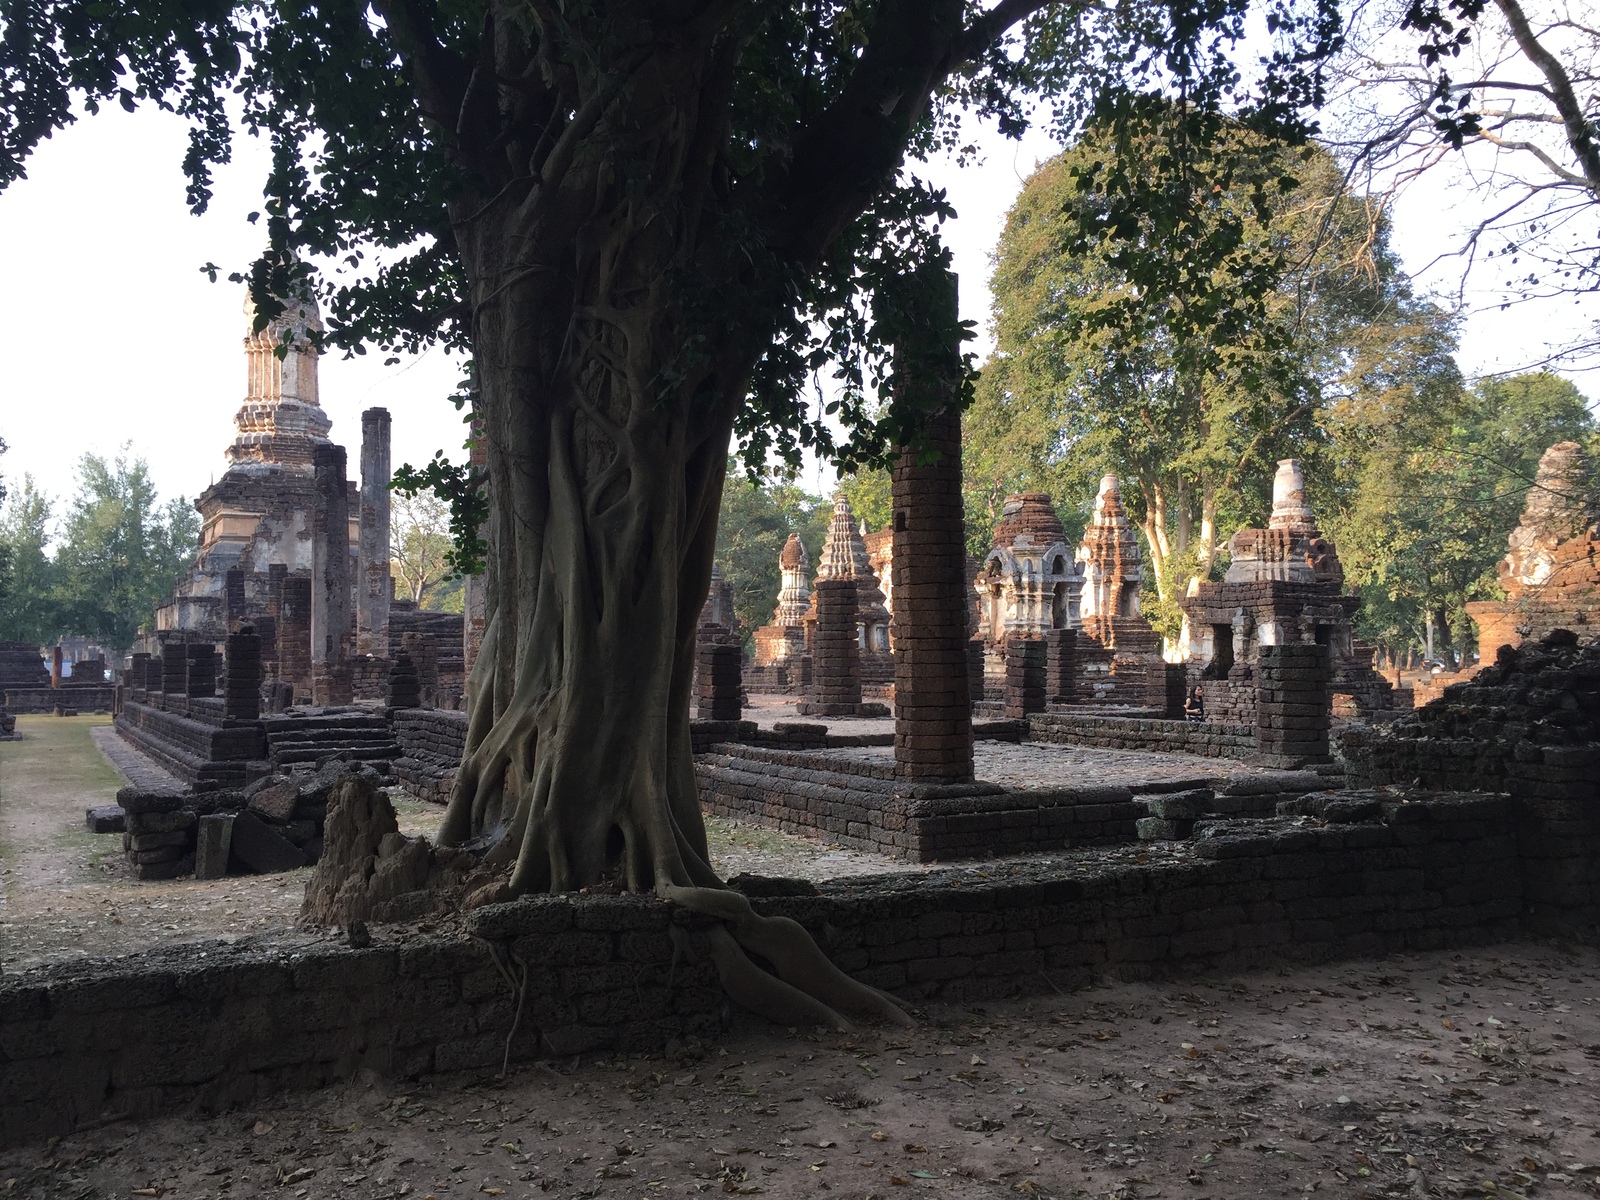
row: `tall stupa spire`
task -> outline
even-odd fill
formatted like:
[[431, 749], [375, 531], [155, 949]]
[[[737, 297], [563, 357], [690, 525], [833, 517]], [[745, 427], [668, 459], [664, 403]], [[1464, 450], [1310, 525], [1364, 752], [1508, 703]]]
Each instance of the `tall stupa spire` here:
[[323, 329], [315, 299], [308, 291], [286, 301], [285, 310], [258, 332], [254, 331], [256, 307], [247, 294], [245, 305], [247, 332], [244, 343], [247, 372], [246, 398], [234, 418], [238, 433], [226, 453], [232, 469], [289, 468], [311, 474], [313, 445], [328, 441], [331, 422], [319, 404], [317, 349], [310, 335]]

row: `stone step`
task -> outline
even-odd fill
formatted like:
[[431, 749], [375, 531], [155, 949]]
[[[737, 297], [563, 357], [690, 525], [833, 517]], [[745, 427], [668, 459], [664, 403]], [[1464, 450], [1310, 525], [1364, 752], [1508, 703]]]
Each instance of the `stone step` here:
[[323, 746], [307, 749], [274, 752], [271, 759], [275, 765], [286, 765], [300, 763], [315, 762], [330, 755], [343, 754], [354, 760], [378, 763], [387, 763], [402, 756], [404, 751], [397, 745], [391, 744], [386, 746], [358, 747], [329, 747]]

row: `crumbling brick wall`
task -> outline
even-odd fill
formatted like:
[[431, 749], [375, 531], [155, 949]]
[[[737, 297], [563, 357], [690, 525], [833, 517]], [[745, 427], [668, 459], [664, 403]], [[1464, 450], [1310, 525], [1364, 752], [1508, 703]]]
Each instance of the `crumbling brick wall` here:
[[1519, 835], [1523, 842], [1524, 887], [1533, 906], [1534, 928], [1576, 936], [1592, 936], [1600, 925], [1600, 643], [1580, 648], [1571, 632], [1557, 631], [1539, 642], [1502, 647], [1496, 661], [1471, 679], [1445, 687], [1444, 696], [1388, 726], [1344, 729], [1337, 741], [1352, 785], [1397, 784], [1432, 789], [1478, 788], [1506, 792], [1519, 802]]

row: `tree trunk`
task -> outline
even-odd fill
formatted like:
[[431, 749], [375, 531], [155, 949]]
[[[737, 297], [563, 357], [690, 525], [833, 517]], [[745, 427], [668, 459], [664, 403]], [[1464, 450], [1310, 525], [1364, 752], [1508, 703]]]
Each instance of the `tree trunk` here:
[[[727, 890], [710, 865], [692, 765], [689, 723], [696, 626], [708, 589], [735, 400], [743, 397], [752, 358], [735, 350], [680, 369], [673, 395], [663, 383], [687, 339], [670, 287], [639, 272], [655, 265], [665, 277], [671, 256], [648, 244], [652, 214], [604, 213], [594, 246], [556, 289], [536, 270], [500, 275], [482, 265], [497, 263], [517, 228], [458, 230], [476, 302], [474, 347], [490, 500], [484, 641], [473, 671], [467, 741], [440, 834], [440, 844], [478, 849], [486, 867], [508, 871], [511, 893], [562, 892], [600, 885], [655, 895], [730, 921], [703, 945], [733, 998], [786, 1024], [847, 1025], [836, 1009], [905, 1020], [891, 1000], [839, 973], [797, 923], [754, 915], [743, 895]], [[753, 966], [740, 947], [759, 952], [779, 977]]]

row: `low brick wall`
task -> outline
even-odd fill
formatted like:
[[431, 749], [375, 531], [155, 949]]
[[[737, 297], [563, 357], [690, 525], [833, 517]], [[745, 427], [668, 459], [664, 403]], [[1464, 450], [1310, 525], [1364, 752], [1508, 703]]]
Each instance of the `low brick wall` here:
[[[263, 1095], [346, 1079], [362, 1067], [395, 1079], [448, 1070], [499, 1070], [518, 1000], [490, 957], [490, 942], [515, 957], [502, 960], [524, 984], [522, 1018], [511, 1044], [511, 1058], [659, 1048], [674, 1036], [714, 1036], [725, 1001], [710, 966], [675, 953], [670, 926], [704, 921], [644, 897], [540, 896], [480, 909], [468, 923], [483, 941], [419, 937], [357, 951], [329, 944], [286, 950], [189, 945], [124, 959], [80, 961], [0, 979], [0, 1141], [15, 1145], [107, 1120], [251, 1104]], [[1102, 979], [1190, 978], [1201, 973], [1491, 942], [1523, 932], [1528, 826], [1516, 803], [1500, 796], [1429, 795], [1410, 799], [1372, 793], [1318, 801], [1320, 819], [1210, 822], [1190, 843], [1084, 853], [1073, 861], [839, 880], [809, 893], [756, 898], [757, 910], [799, 920], [843, 969], [910, 999], [969, 1000], [1080, 987]]]
[[830, 882], [814, 897], [780, 897], [755, 902], [764, 913], [790, 916], [810, 929], [838, 965], [864, 982], [908, 996], [962, 1001], [1089, 985], [1097, 979], [1187, 978], [1204, 972], [1365, 956], [1501, 940], [1519, 933], [1523, 901], [1515, 804], [1501, 796], [1445, 795], [1408, 803], [1379, 801], [1380, 820], [1315, 827], [1291, 820], [1218, 822], [1179, 850], [1087, 855], [1078, 863], [1000, 868], [988, 879], [957, 871]]
[[[359, 1068], [398, 1078], [458, 1069], [500, 1070], [517, 999], [492, 962], [486, 942], [415, 938], [358, 951], [329, 945], [293, 951], [247, 950], [218, 944], [185, 947], [114, 960], [92, 960], [5, 977], [0, 985], [0, 1140], [7, 1144], [37, 1140], [105, 1120], [246, 1105], [271, 1092], [304, 1089], [348, 1078]], [[642, 899], [544, 897], [499, 907], [517, 927], [490, 931], [527, 965], [526, 1003], [511, 1049], [513, 1060], [605, 1050], [659, 1049], [672, 1036], [712, 1036], [724, 998], [709, 966], [673, 961], [669, 907]]]
[[786, 751], [723, 743], [695, 760], [701, 806], [715, 815], [757, 822], [783, 831], [921, 863], [1126, 842], [1133, 838], [1136, 819], [1143, 814], [1127, 789], [1106, 787], [1006, 790], [994, 785], [915, 786], [897, 790], [892, 759], [864, 762], [816, 751]]
[[1134, 749], [1185, 753], [1209, 757], [1244, 759], [1255, 755], [1257, 744], [1253, 726], [1202, 722], [1050, 712], [1029, 717], [1029, 741], [1080, 745], [1105, 749]]
[[116, 688], [114, 684], [73, 684], [69, 682], [61, 688], [43, 687], [7, 687], [0, 699], [0, 707], [4, 707], [12, 713], [49, 713], [59, 706], [83, 712], [110, 712], [114, 709]]
[[407, 791], [423, 799], [442, 804], [447, 802], [464, 751], [467, 732], [467, 713], [423, 708], [405, 708], [392, 710], [391, 723], [395, 740], [401, 748], [403, 756], [390, 763], [391, 774]]
[[118, 734], [179, 777], [199, 786], [240, 786], [246, 779], [249, 762], [266, 759], [266, 741], [260, 723], [222, 721], [219, 715], [210, 721], [157, 708], [126, 698], [114, 721]]

